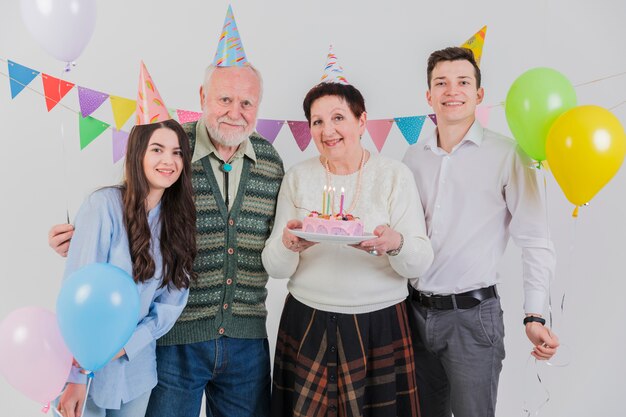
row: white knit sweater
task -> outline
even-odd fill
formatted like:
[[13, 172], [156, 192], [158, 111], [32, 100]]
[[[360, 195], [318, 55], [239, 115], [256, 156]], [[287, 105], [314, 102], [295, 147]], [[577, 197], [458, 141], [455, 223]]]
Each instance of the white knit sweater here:
[[[372, 232], [376, 226], [387, 224], [404, 236], [404, 243], [401, 252], [392, 258], [386, 255], [376, 257], [344, 244], [320, 243], [305, 250], [299, 254], [289, 250], [282, 244], [282, 232], [288, 220], [304, 218], [312, 210], [321, 211], [323, 189], [327, 182], [325, 170], [318, 157], [307, 160], [293, 167], [285, 174], [279, 194], [274, 228], [262, 254], [263, 264], [271, 277], [282, 279], [289, 278], [288, 289], [295, 298], [310, 307], [326, 311], [351, 314], [373, 312], [401, 302], [407, 295], [407, 278], [416, 278], [429, 267], [433, 259], [433, 253], [430, 242], [426, 234], [424, 216], [414, 179], [407, 167], [400, 162], [372, 154], [363, 168], [360, 196], [352, 214], [363, 220], [365, 232]], [[358, 173], [347, 175], [331, 175], [332, 186], [336, 188], [335, 211], [339, 208], [339, 189], [345, 188], [345, 208], [350, 207], [356, 192]]]

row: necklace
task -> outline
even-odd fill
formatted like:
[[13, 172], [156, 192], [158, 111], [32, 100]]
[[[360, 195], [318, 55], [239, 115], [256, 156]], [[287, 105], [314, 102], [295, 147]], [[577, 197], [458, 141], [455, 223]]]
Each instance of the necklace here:
[[[353, 211], [359, 199], [361, 190], [361, 185], [362, 173], [365, 160], [366, 153], [364, 149], [362, 149], [362, 154], [359, 166], [355, 194], [350, 206], [348, 209], [344, 211], [344, 214], [353, 214]], [[328, 189], [330, 190], [332, 185], [331, 174], [328, 163], [328, 159], [326, 157], [324, 164], [326, 172], [326, 177]], [[334, 214], [334, 207], [332, 207], [332, 211]]]

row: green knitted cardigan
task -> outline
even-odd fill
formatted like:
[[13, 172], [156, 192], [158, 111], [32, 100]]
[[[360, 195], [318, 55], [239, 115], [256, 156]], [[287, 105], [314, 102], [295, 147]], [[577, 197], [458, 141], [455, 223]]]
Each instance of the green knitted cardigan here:
[[[237, 194], [229, 213], [224, 202], [207, 156], [192, 164], [192, 177], [197, 215], [197, 243], [198, 253], [193, 268], [198, 274], [198, 282], [192, 282], [187, 305], [173, 328], [158, 341], [159, 345], [187, 344], [211, 340], [223, 336], [238, 338], [267, 338], [266, 325], [267, 311], [265, 305], [268, 276], [262, 265], [261, 253], [272, 228], [278, 194], [284, 171], [282, 160], [272, 145], [260, 136], [254, 134], [249, 137], [257, 159], [256, 163], [244, 155], [244, 163]], [[195, 144], [196, 122], [183, 124], [191, 143], [192, 151]]]

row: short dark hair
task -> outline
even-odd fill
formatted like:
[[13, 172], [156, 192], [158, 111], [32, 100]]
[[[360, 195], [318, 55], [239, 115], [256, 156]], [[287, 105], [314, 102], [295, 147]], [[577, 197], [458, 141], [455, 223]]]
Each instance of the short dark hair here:
[[358, 89], [351, 85], [328, 82], [323, 82], [313, 87], [307, 94], [303, 102], [303, 107], [307, 121], [311, 124], [311, 105], [318, 99], [325, 96], [335, 96], [344, 100], [348, 105], [353, 115], [358, 119], [366, 111], [364, 98]]
[[471, 49], [460, 47], [449, 47], [444, 49], [435, 51], [428, 57], [427, 72], [427, 80], [429, 90], [431, 85], [432, 72], [437, 64], [443, 61], [453, 61], [466, 60], [471, 63], [474, 68], [477, 85], [479, 89], [481, 85], [481, 74], [480, 69], [475, 59], [473, 51]]

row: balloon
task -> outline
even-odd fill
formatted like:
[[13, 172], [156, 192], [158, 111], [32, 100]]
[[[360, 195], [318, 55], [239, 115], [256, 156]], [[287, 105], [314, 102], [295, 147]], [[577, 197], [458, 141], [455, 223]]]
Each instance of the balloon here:
[[57, 316], [60, 330], [67, 345], [79, 364], [86, 370], [95, 371], [107, 364], [129, 340], [137, 325], [140, 311], [140, 302], [137, 287], [130, 275], [123, 270], [110, 264], [94, 263], [77, 270], [65, 280], [57, 299]]
[[557, 71], [549, 68], [534, 68], [524, 73], [516, 79], [510, 88], [506, 97], [505, 110], [506, 118], [511, 132], [523, 150], [533, 159], [541, 161], [546, 160], [545, 144], [549, 129], [557, 117], [577, 104], [576, 95], [573, 87], [566, 77]]
[[20, 0], [22, 17], [27, 29], [44, 50], [57, 59], [68, 63], [77, 59], [80, 55], [89, 41], [93, 33], [96, 19], [96, 0]]
[[55, 314], [45, 309], [37, 307], [26, 307], [11, 312], [0, 324], [0, 371], [11, 385], [30, 398], [42, 404], [48, 403], [58, 396], [69, 376], [72, 364], [72, 355], [65, 344], [58, 327]]
[[573, 108], [562, 115], [554, 122], [549, 132], [546, 147], [548, 162], [556, 180], [569, 200], [578, 207], [590, 201], [595, 195], [617, 172], [624, 159], [626, 151], [626, 139], [624, 129], [620, 122], [610, 111], [598, 106], [587, 105]]

